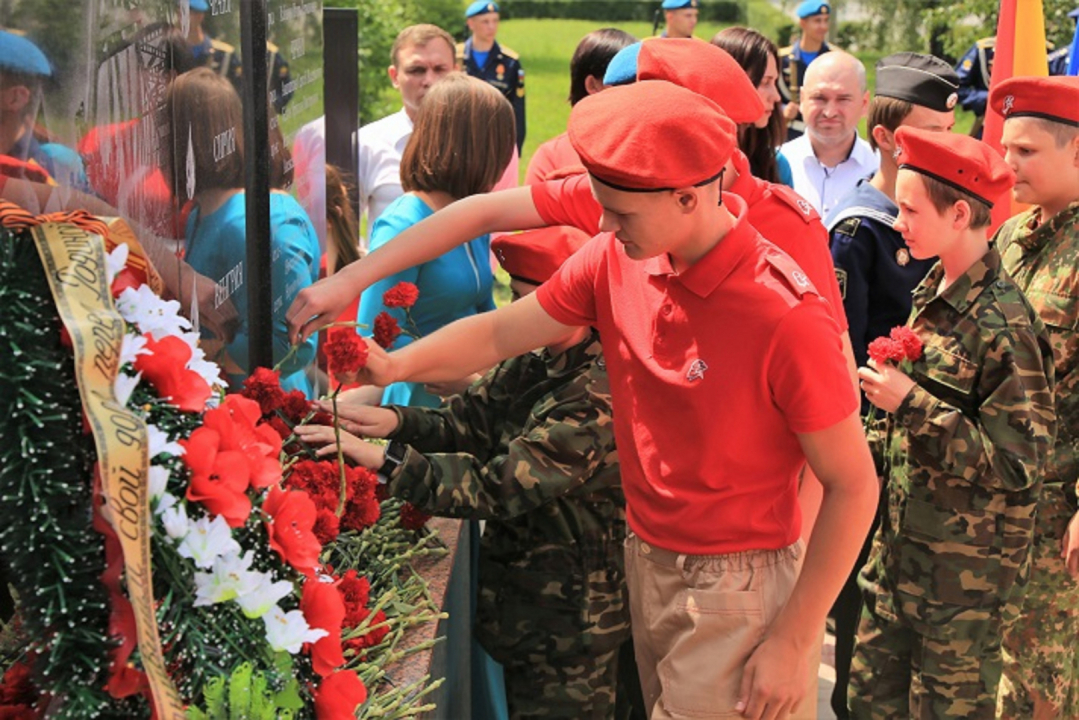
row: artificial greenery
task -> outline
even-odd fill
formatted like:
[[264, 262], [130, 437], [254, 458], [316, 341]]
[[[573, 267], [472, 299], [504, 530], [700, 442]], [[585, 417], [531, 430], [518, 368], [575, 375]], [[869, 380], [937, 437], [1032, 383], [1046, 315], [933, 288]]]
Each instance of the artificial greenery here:
[[107, 635], [110, 608], [106, 590], [98, 578], [106, 567], [102, 539], [92, 527], [92, 472], [95, 456], [92, 436], [83, 432], [81, 403], [74, 377], [71, 351], [61, 344], [61, 324], [30, 232], [0, 229], [0, 470], [0, 549], [9, 580], [19, 596], [34, 599], [21, 607], [21, 621], [34, 661], [34, 679], [37, 686], [56, 697], [49, 716], [57, 718], [136, 717], [141, 698], [118, 704], [104, 690], [111, 643]]

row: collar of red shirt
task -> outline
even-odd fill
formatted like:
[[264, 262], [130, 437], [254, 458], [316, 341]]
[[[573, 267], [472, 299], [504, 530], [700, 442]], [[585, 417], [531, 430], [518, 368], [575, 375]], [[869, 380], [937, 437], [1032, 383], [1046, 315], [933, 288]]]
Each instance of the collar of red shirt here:
[[750, 164], [747, 156], [741, 150], [736, 150], [732, 156], [732, 164], [737, 176], [734, 182], [727, 192], [734, 194], [745, 200], [748, 206], [753, 206], [768, 189], [768, 183], [752, 175]]
[[707, 297], [727, 278], [742, 259], [756, 245], [758, 234], [746, 219], [747, 205], [744, 199], [725, 191], [721, 197], [736, 220], [729, 232], [706, 254], [683, 273], [676, 273], [671, 264], [669, 254], [665, 253], [643, 261], [647, 273], [654, 276], [675, 276], [682, 285], [701, 298]]

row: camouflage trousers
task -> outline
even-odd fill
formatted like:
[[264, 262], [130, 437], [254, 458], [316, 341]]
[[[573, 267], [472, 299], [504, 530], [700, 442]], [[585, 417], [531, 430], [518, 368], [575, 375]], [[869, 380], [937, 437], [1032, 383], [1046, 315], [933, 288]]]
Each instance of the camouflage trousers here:
[[[848, 696], [850, 717], [860, 719], [885, 719], [940, 720], [948, 718], [991, 720], [995, 713], [997, 690], [1002, 670], [1000, 631], [988, 632], [975, 624], [986, 624], [986, 620], [956, 618], [950, 625], [956, 636], [947, 639], [924, 636], [901, 621], [884, 618], [873, 612], [874, 602], [868, 596], [860, 621], [851, 669]], [[976, 626], [963, 629], [963, 624]]]
[[1057, 706], [1059, 718], [1079, 718], [1079, 654], [1076, 649], [1079, 638], [1079, 584], [1070, 577], [1060, 556], [1061, 540], [1075, 509], [1060, 485], [1045, 485], [1039, 504], [1034, 544], [1031, 551], [1031, 569], [1019, 619], [1007, 629], [1004, 639], [1004, 676], [1001, 683], [998, 717], [1017, 720], [1033, 717], [1033, 692]]
[[610, 720], [614, 717], [618, 661], [618, 649], [607, 653], [579, 658], [575, 661], [561, 659], [557, 665], [552, 665], [545, 655], [533, 655], [523, 662], [516, 661], [503, 665], [510, 720], [523, 720], [533, 718], [572, 720]]

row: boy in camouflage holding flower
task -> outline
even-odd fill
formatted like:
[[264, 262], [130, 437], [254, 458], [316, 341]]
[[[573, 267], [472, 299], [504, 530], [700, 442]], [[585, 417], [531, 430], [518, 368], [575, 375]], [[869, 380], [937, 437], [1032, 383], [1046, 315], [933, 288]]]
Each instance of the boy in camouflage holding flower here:
[[[891, 414], [873, 448], [886, 482], [881, 523], [859, 579], [866, 601], [857, 635], [849, 692], [851, 715], [857, 718], [993, 718], [1002, 667], [1001, 644], [1004, 623], [1019, 601], [1033, 537], [1035, 507], [1055, 428], [1052, 353], [1045, 328], [1014, 282], [1002, 270], [1000, 256], [987, 240], [992, 203], [1010, 187], [1015, 177], [994, 150], [971, 138], [900, 127], [895, 136], [899, 149], [896, 191], [899, 214], [895, 225], [915, 258], [940, 258], [914, 293], [910, 329], [925, 346], [906, 374], [889, 362], [872, 361], [858, 372], [870, 403]], [[907, 338], [907, 359], [916, 339], [900, 330], [895, 339]]]
[[1021, 616], [1004, 637], [1005, 670], [1001, 687], [1000, 718], [1079, 718], [1079, 667], [1075, 649], [1079, 633], [1079, 510], [1076, 499], [1076, 484], [1079, 472], [1079, 284], [1079, 77], [1017, 77], [1000, 84], [990, 95], [990, 109], [1004, 116], [1002, 143], [1008, 163], [1017, 174], [1014, 199], [1035, 206], [1003, 223], [995, 237], [1005, 268], [1015, 279], [1047, 327], [1055, 359], [1058, 432], [1046, 466], [1043, 487], [1038, 503], [1035, 542], [1031, 552], [1031, 568]]

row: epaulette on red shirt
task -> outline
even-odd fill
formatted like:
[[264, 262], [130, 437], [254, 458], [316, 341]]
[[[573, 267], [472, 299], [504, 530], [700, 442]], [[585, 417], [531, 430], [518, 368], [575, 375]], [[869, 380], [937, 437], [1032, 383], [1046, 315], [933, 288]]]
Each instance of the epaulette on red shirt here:
[[770, 184], [770, 190], [774, 196], [778, 198], [795, 209], [804, 222], [808, 224], [816, 220], [820, 220], [819, 215], [812, 205], [792, 189], [787, 186], [776, 183]]
[[765, 253], [765, 261], [775, 270], [775, 275], [798, 300], [806, 294], [819, 295], [818, 291], [805, 273], [794, 260], [778, 249]]

